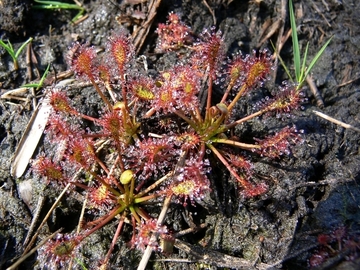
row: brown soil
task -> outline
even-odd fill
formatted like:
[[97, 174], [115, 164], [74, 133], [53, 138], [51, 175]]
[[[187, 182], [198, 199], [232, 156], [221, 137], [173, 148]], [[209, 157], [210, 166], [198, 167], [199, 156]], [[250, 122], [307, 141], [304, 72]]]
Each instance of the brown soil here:
[[[321, 109], [307, 86], [304, 90], [308, 98], [302, 109], [284, 121], [265, 119], [258, 119], [236, 131], [261, 137], [278, 128], [291, 124], [304, 131], [304, 143], [294, 147], [291, 155], [275, 161], [259, 158], [255, 163], [256, 171], [260, 178], [272, 182], [272, 188], [266, 195], [248, 200], [239, 199], [236, 186], [221, 166], [212, 170], [211, 176], [213, 193], [209, 198], [195, 207], [174, 206], [165, 219], [177, 231], [187, 229], [189, 217], [197, 224], [204, 222], [208, 224], [204, 230], [180, 238], [190, 250], [183, 246], [169, 255], [153, 253], [148, 269], [211, 269], [224, 268], [239, 269], [243, 259], [262, 269], [308, 269], [311, 256], [321, 248], [316, 240], [319, 234], [331, 233], [335, 229], [345, 225], [348, 233], [357, 239], [359, 246], [360, 202], [360, 166], [359, 132], [336, 125], [315, 115], [312, 110], [319, 110], [348, 124], [359, 127], [360, 112], [359, 108], [360, 40], [360, 1], [316, 0], [312, 1], [294, 1], [302, 52], [309, 41], [309, 60], [313, 57], [322, 45], [333, 35], [332, 41], [311, 74], [325, 104]], [[84, 1], [87, 19], [77, 24], [69, 23], [77, 12], [69, 10], [52, 10], [32, 9], [32, 1], [14, 1], [2, 0], [0, 4], [0, 36], [3, 41], [9, 39], [16, 49], [28, 38], [33, 37], [32, 46], [38, 62], [38, 69], [42, 75], [48, 63], [52, 64], [50, 77], [67, 70], [66, 57], [70, 45], [76, 41], [85, 42], [104, 50], [108, 38], [120, 28], [119, 17], [131, 32], [143, 22], [135, 19], [136, 10], [146, 17], [149, 1]], [[180, 14], [185, 23], [197, 34], [214, 25], [223, 32], [229, 55], [239, 50], [249, 54], [253, 49], [271, 48], [270, 39], [276, 44], [281, 26], [281, 22], [273, 33], [265, 25], [275, 25], [281, 18], [282, 5], [288, 1], [241, 1], [210, 0], [206, 1], [162, 0], [151, 27], [138, 53], [146, 57], [150, 72], [156, 72], [172, 66], [175, 56], [155, 53], [156, 37], [155, 30], [158, 23], [165, 22], [170, 10]], [[12, 157], [33, 111], [31, 101], [35, 94], [30, 91], [20, 96], [29, 100], [0, 99], [0, 269], [6, 269], [23, 253], [23, 244], [40, 197], [44, 194], [44, 202], [40, 217], [44, 216], [58, 194], [58, 190], [47, 188], [28, 171], [19, 180], [10, 175]], [[67, 232], [75, 230], [81, 207], [80, 199], [70, 195], [55, 211], [39, 236], [38, 243], [46, 236], [60, 228]], [[89, 269], [94, 269], [106, 252], [117, 226], [115, 221], [95, 234], [83, 245], [78, 259]], [[11, 59], [4, 49], [0, 48], [0, 86], [2, 94], [29, 82], [25, 50], [19, 57], [19, 70], [15, 72]], [[125, 246], [129, 238], [125, 231], [111, 259], [112, 269], [136, 269], [142, 254]], [[81, 90], [71, 90], [71, 95], [85, 113], [95, 114], [102, 109], [92, 87]], [[331, 258], [320, 269], [360, 269], [357, 256], [349, 257], [344, 247], [337, 255], [337, 259]], [[19, 269], [45, 269], [46, 265], [38, 264], [36, 253], [23, 263]], [[289, 37], [280, 54], [289, 67], [292, 62], [292, 45]], [[239, 112], [249, 110], [264, 91], [259, 97], [248, 96], [239, 107]], [[277, 85], [288, 77], [279, 65], [276, 80]], [[51, 151], [49, 144], [41, 141], [35, 154], [44, 151]], [[19, 190], [28, 184], [31, 188], [28, 200]], [[284, 36], [290, 28], [287, 15], [284, 24]], [[41, 90], [35, 93], [38, 98], [43, 94]], [[132, 2], [144, 2], [141, 4], [128, 4]], [[48, 80], [44, 84], [54, 83]]]

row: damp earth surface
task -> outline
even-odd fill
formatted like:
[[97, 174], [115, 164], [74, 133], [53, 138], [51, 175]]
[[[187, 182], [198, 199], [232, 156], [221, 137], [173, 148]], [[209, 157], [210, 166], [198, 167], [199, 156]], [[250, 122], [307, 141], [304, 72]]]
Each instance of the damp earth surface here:
[[[251, 134], [258, 138], [286, 125], [295, 125], [302, 133], [303, 142], [293, 147], [290, 155], [274, 160], [259, 158], [254, 161], [255, 174], [271, 187], [265, 195], [249, 199], [240, 198], [238, 187], [223, 166], [213, 167], [209, 177], [212, 183], [210, 196], [195, 205], [176, 206], [167, 214], [166, 223], [179, 232], [195, 224], [206, 223], [206, 228], [179, 238], [184, 244], [183, 248], [174, 248], [172, 255], [154, 252], [147, 267], [151, 269], [248, 269], [240, 263], [246, 261], [256, 269], [310, 269], [316, 259], [322, 260], [317, 269], [359, 269], [360, 235], [360, 131], [341, 126], [319, 117], [313, 111], [320, 111], [347, 124], [360, 128], [360, 46], [360, 2], [355, 0], [294, 1], [301, 52], [309, 44], [308, 59], [312, 59], [322, 45], [332, 36], [331, 41], [313, 70], [311, 76], [324, 102], [321, 106], [306, 83], [303, 90], [307, 98], [300, 110], [283, 119], [259, 118], [234, 129], [235, 134]], [[2, 0], [0, 4], [0, 36], [2, 40], [10, 40], [16, 49], [31, 36], [33, 55], [38, 62], [29, 64], [26, 49], [19, 56], [19, 69], [15, 71], [12, 60], [4, 49], [0, 48], [0, 86], [2, 95], [25, 84], [39, 79], [36, 70], [42, 75], [50, 62], [50, 72], [44, 84], [47, 88], [56, 82], [50, 78], [69, 70], [66, 60], [71, 44], [77, 41], [95, 46], [100, 53], [105, 49], [108, 38], [123, 26], [133, 33], [148, 17], [150, 4], [159, 3], [149, 30], [137, 50], [138, 60], [146, 62], [149, 73], [155, 73], [172, 66], [177, 58], [176, 53], [163, 54], [156, 52], [156, 25], [165, 22], [169, 12], [176, 12], [196, 35], [213, 26], [222, 32], [229, 55], [240, 50], [244, 53], [266, 48], [273, 53], [271, 41], [276, 44], [280, 33], [285, 38], [290, 28], [288, 13], [281, 13], [287, 1], [186, 0], [152, 1], [83, 1], [86, 18], [76, 23], [71, 22], [78, 12], [70, 9], [35, 9], [32, 1], [14, 1]], [[42, 209], [38, 212], [40, 221], [60, 192], [46, 186], [33, 176], [29, 167], [19, 179], [10, 174], [13, 157], [34, 110], [33, 100], [39, 101], [44, 92], [42, 88], [36, 91], [28, 90], [0, 100], [0, 269], [6, 269], [22, 255], [24, 243], [37, 208], [41, 205]], [[70, 195], [63, 199], [39, 234], [37, 243], [60, 228], [66, 232], [75, 231], [82, 206], [82, 193]], [[81, 247], [81, 253], [77, 259], [89, 269], [94, 268], [106, 253], [116, 228], [116, 220], [94, 234]], [[129, 249], [126, 244], [130, 237], [125, 231], [119, 240], [111, 260], [112, 269], [132, 269], [137, 267], [142, 255], [140, 251]], [[96, 116], [101, 109], [101, 101], [92, 87], [69, 90], [72, 100], [84, 114]], [[237, 110], [239, 114], [250, 111], [258, 99], [264, 98], [274, 84], [280, 84], [289, 78], [279, 63], [275, 80], [265, 84], [263, 90], [254, 95], [247, 95], [239, 104]], [[318, 240], [318, 235], [330, 235], [340, 228], [346, 228], [342, 241], [354, 241], [353, 251], [343, 246], [333, 257]], [[290, 36], [281, 50], [281, 56], [292, 72], [292, 45]], [[44, 269], [35, 253], [22, 263], [22, 269]], [[33, 158], [39, 153], [54, 151], [47, 142], [41, 138]]]

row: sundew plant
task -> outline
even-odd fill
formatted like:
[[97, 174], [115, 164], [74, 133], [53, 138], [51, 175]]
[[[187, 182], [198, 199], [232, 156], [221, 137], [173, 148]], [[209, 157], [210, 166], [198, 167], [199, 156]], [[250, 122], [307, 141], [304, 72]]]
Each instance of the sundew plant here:
[[[111, 256], [119, 241], [126, 225], [133, 229], [128, 246], [142, 250], [149, 246], [161, 253], [162, 247], [158, 241], [173, 242], [173, 231], [166, 227], [149, 206], [151, 202], [171, 201], [181, 205], [194, 204], [212, 192], [209, 176], [220, 163], [228, 170], [239, 189], [239, 197], [254, 198], [267, 192], [270, 186], [254, 177], [251, 156], [256, 155], [276, 159], [289, 154], [291, 145], [302, 141], [296, 127], [290, 126], [280, 129], [274, 134], [254, 139], [252, 143], [240, 141], [241, 135], [235, 138], [231, 135], [235, 127], [260, 116], [276, 117], [281, 124], [281, 115], [287, 115], [299, 108], [303, 98], [301, 91], [291, 84], [285, 84], [279, 87], [277, 93], [257, 103], [253, 112], [239, 118], [235, 112], [238, 101], [246, 95], [258, 90], [270, 76], [273, 65], [268, 52], [264, 50], [245, 55], [240, 52], [227, 57], [221, 33], [211, 29], [206, 30], [196, 39], [192, 37], [190, 28], [183, 24], [175, 13], [170, 13], [167, 24], [160, 24], [157, 31], [159, 38], [157, 49], [163, 53], [180, 49], [189, 50], [189, 59], [173, 63], [173, 68], [159, 72], [157, 76], [151, 76], [138, 65], [131, 39], [123, 29], [109, 38], [105, 56], [100, 58], [93, 47], [74, 43], [68, 61], [78, 80], [90, 81], [103, 102], [103, 109], [97, 118], [81, 113], [67, 95], [66, 90], [53, 89], [47, 96], [54, 111], [49, 120], [46, 135], [48, 140], [58, 147], [56, 158], [42, 152], [32, 164], [33, 173], [43, 178], [51, 189], [57, 189], [70, 184], [72, 188], [69, 192], [80, 192], [88, 198], [86, 206], [93, 219], [82, 222], [80, 231], [58, 235], [39, 250], [39, 259], [51, 267], [65, 267], [80, 252], [80, 248], [89, 236], [104, 226], [116, 220], [112, 242], [102, 260], [97, 265], [85, 266], [91, 268], [95, 267], [110, 268]], [[224, 91], [219, 103], [213, 101], [213, 92], [216, 84]], [[94, 128], [81, 128], [83, 121], [90, 122]], [[252, 155], [243, 155], [247, 151]]]

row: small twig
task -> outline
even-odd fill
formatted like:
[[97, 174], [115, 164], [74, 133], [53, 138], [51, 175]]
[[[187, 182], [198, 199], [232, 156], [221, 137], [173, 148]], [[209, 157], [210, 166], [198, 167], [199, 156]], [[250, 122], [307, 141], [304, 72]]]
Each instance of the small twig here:
[[32, 81], [32, 77], [31, 62], [31, 42], [27, 45], [26, 58], [26, 63], [27, 73], [27, 77], [29, 81]]
[[[147, 264], [150, 258], [153, 249], [151, 245], [148, 245], [144, 253], [137, 269], [138, 270], [145, 270]], [[172, 196], [169, 196], [165, 198], [163, 205], [163, 207], [159, 215], [157, 222], [158, 225], [161, 226], [165, 218], [166, 214], [167, 211], [170, 205]], [[150, 243], [155, 242], [157, 239], [158, 235], [155, 233], [151, 236]]]
[[42, 222], [39, 226], [36, 233], [35, 233], [30, 242], [25, 249], [23, 253], [24, 254], [26, 254], [29, 250], [35, 241], [40, 232], [40, 230], [43, 226], [52, 213], [52, 212], [56, 207], [65, 193], [66, 193], [68, 189], [71, 185], [71, 183], [68, 183], [62, 192], [49, 210], [47, 214], [44, 218]]
[[42, 241], [37, 246], [32, 249], [26, 254], [19, 258], [16, 262], [6, 269], [7, 270], [13, 270], [17, 269], [18, 266], [30, 256], [35, 252], [42, 246], [50, 239], [52, 238], [63, 229], [61, 227], [60, 229], [54, 232], [54, 233], [47, 237]]
[[35, 233], [30, 242], [25, 249], [23, 253], [24, 254], [28, 252], [28, 251], [34, 243], [36, 239], [40, 232], [40, 229], [43, 227], [47, 220], [50, 216], [55, 208], [56, 208], [63, 196], [64, 196], [74, 180], [78, 175], [81, 171], [83, 169], [81, 169], [77, 171], [74, 176], [71, 180], [65, 187], [52, 206], [49, 210], [48, 212], [39, 226], [36, 233]]
[[214, 12], [211, 8], [206, 1], [207, 0], [203, 0], [203, 4], [207, 7], [212, 16], [214, 26], [215, 24], [216, 26], [216, 17]]
[[359, 132], [360, 132], [360, 129], [353, 126], [349, 124], [347, 124], [343, 122], [329, 116], [323, 113], [314, 110], [313, 113], [314, 113], [319, 116], [331, 122], [343, 127], [347, 129], [351, 129], [356, 131]]
[[341, 84], [339, 84], [335, 87], [342, 87], [352, 83], [360, 79], [360, 77], [357, 77], [357, 78], [347, 81]]
[[31, 64], [35, 65], [34, 66], [34, 72], [36, 76], [38, 79], [41, 78], [41, 77], [39, 69], [39, 64], [37, 59], [36, 56], [35, 52], [32, 45], [32, 43], [31, 41], [28, 45], [28, 46], [30, 49], [30, 56]]
[[165, 259], [157, 259], [153, 261], [160, 262], [165, 262], [182, 263], [198, 263], [198, 261], [196, 260], [183, 259], [175, 258], [169, 258]]
[[196, 257], [200, 263], [205, 263], [210, 264], [217, 267], [225, 268], [253, 270], [261, 270], [270, 269], [270, 265], [261, 263], [255, 265], [251, 262], [244, 259], [232, 256], [212, 250], [206, 249], [199, 246], [194, 246], [180, 240], [176, 238], [174, 246], [183, 251], [191, 255]]
[[292, 190], [303, 187], [311, 187], [325, 185], [339, 184], [349, 181], [342, 178], [336, 179], [338, 178], [333, 178], [331, 179], [321, 180], [316, 182], [312, 181], [303, 183], [300, 183], [289, 188], [289, 190]]
[[[170, 206], [172, 195], [170, 195], [165, 198], [162, 209], [158, 217], [157, 221], [157, 225], [162, 226], [163, 223], [167, 212]], [[144, 253], [137, 269], [140, 270], [144, 270], [150, 258], [153, 249], [151, 245], [148, 245]], [[180, 173], [180, 169], [184, 166], [185, 160], [187, 153], [187, 151], [183, 151], [181, 154], [174, 170], [171, 177], [175, 177]], [[150, 242], [156, 242], [156, 241], [158, 237], [158, 233], [154, 233], [151, 237]], [[167, 174], [166, 177], [168, 176]]]
[[86, 207], [88, 199], [88, 193], [86, 193], [85, 198], [83, 202], [83, 203], [79, 219], [77, 229], [77, 234], [79, 234], [81, 232], [84, 216], [86, 209]]
[[[280, 57], [281, 48], [282, 50], [283, 45], [289, 37], [290, 36], [288, 32], [288, 34], [285, 41], [283, 41], [284, 30], [285, 26], [286, 17], [288, 12], [287, 8], [288, 4], [287, 5], [287, 0], [282, 0], [281, 3], [281, 9], [280, 18], [278, 21], [279, 25], [277, 26], [279, 30], [278, 31], [278, 36], [276, 44], [276, 50], [274, 53], [274, 55], [278, 54]], [[278, 57], [275, 57], [276, 61], [276, 65], [274, 66], [273, 75], [274, 80], [272, 81], [275, 83], [276, 76], [278, 68]]]
[[322, 108], [324, 107], [324, 103], [320, 93], [316, 85], [313, 80], [313, 79], [310, 75], [306, 77], [306, 80], [309, 86], [311, 91], [314, 96], [318, 107]]
[[325, 16], [317, 6], [314, 2], [315, 1], [311, 1], [312, 5], [316, 11], [317, 12], [321, 15], [326, 23], [329, 27], [332, 27], [328, 20], [327, 20]]
[[[31, 82], [33, 78], [32, 75], [32, 66], [33, 54], [32, 45], [30, 41], [27, 45], [26, 58], [27, 76], [28, 80]], [[35, 97], [35, 92], [34, 88], [31, 88], [33, 110], [35, 110], [37, 106], [37, 101]], [[39, 76], [39, 72], [37, 72], [38, 74]], [[35, 59], [36, 61], [36, 56]], [[36, 62], [35, 64], [37, 64]]]
[[[280, 30], [284, 28], [284, 24], [282, 19], [279, 19], [276, 21], [269, 27], [266, 29], [268, 30], [265, 36], [258, 42], [257, 47], [260, 48], [267, 40], [271, 38], [272, 35], [279, 31], [283, 33], [283, 29], [282, 31]], [[282, 33], [281, 36], [279, 35], [277, 40], [277, 44], [281, 41], [282, 37]], [[277, 47], [278, 48], [279, 48], [278, 44]], [[279, 52], [278, 49], [277, 51]]]
[[[76, 234], [80, 234], [83, 224], [84, 215], [86, 210], [86, 207], [88, 199], [88, 193], [86, 193], [85, 198], [83, 202], [83, 203], [80, 215], [76, 232]], [[72, 257], [67, 268], [69, 270], [73, 269], [73, 265], [74, 261], [75, 258]]]
[[190, 233], [194, 233], [201, 229], [205, 228], [207, 227], [207, 223], [203, 223], [198, 226], [186, 229], [173, 234], [173, 235], [175, 238], [183, 236]]
[[157, 13], [157, 10], [161, 2], [161, 0], [152, 0], [154, 1], [150, 1], [148, 8], [149, 8], [149, 12], [148, 12], [146, 21], [144, 21], [140, 27], [136, 29], [136, 30], [133, 34], [133, 43], [135, 47], [136, 53], [139, 53], [140, 50], [150, 29], [152, 23]]
[[36, 224], [39, 218], [39, 216], [45, 201], [45, 197], [40, 195], [39, 199], [38, 200], [37, 206], [35, 210], [35, 212], [33, 216], [32, 221], [28, 230], [26, 237], [24, 241], [23, 246], [26, 246], [28, 242], [30, 239], [31, 235], [33, 232]]

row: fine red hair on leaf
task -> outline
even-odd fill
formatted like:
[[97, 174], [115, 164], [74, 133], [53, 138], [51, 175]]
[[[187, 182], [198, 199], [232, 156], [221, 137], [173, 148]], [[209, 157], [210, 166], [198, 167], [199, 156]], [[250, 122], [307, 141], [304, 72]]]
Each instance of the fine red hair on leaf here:
[[158, 33], [159, 37], [157, 44], [157, 50], [161, 52], [180, 49], [184, 45], [189, 43], [193, 40], [190, 34], [191, 31], [189, 27], [184, 24], [180, 19], [178, 15], [172, 12], [168, 14], [168, 19], [166, 24], [160, 23], [156, 31]]
[[276, 93], [275, 97], [270, 99], [264, 104], [264, 108], [265, 110], [270, 112], [275, 111], [277, 115], [278, 119], [281, 114], [289, 114], [292, 110], [296, 110], [300, 108], [301, 104], [301, 103], [305, 101], [304, 95], [301, 91], [297, 90], [295, 85], [284, 85], [286, 86], [280, 88], [278, 92]]
[[148, 101], [153, 100], [155, 97], [154, 89], [156, 88], [154, 80], [148, 77], [142, 76], [138, 76], [140, 77], [131, 78], [127, 83], [127, 87], [131, 90], [133, 94], [141, 100]]
[[267, 79], [270, 73], [272, 66], [272, 62], [270, 57], [268, 54], [267, 50], [263, 50], [261, 51], [260, 51], [258, 56], [256, 56], [256, 52], [254, 51], [252, 56], [246, 58], [246, 69], [247, 73], [245, 81], [246, 86], [249, 88], [253, 87]]
[[46, 129], [46, 133], [47, 133], [51, 141], [58, 144], [69, 140], [76, 134], [80, 132], [78, 127], [75, 125], [71, 125], [66, 121], [62, 115], [56, 113], [51, 115], [48, 121], [48, 125]]
[[234, 56], [234, 57], [230, 62], [228, 66], [227, 71], [229, 78], [229, 84], [228, 88], [237, 87], [235, 88], [239, 87], [245, 78], [246, 65], [246, 61], [241, 53], [239, 53]]
[[102, 115], [98, 122], [104, 129], [105, 133], [105, 135], [109, 135], [113, 137], [118, 143], [121, 139], [121, 138], [125, 131], [123, 121], [121, 114], [121, 112], [117, 110], [115, 110], [106, 113]]
[[290, 155], [290, 142], [296, 143], [302, 141], [295, 127], [285, 127], [285, 128], [275, 134], [276, 135], [266, 137], [265, 139], [258, 139], [254, 138], [257, 143], [261, 146], [260, 149], [254, 150], [262, 156], [273, 158], [278, 158], [282, 155]]
[[161, 226], [157, 224], [157, 220], [155, 219], [149, 219], [145, 221], [142, 221], [138, 228], [138, 232], [136, 235], [134, 243], [137, 249], [144, 250], [149, 245], [155, 249], [157, 249], [159, 245], [159, 244], [156, 240], [152, 242], [151, 237], [153, 233], [156, 233], [160, 235], [160, 236], [167, 233], [168, 231], [166, 226]]
[[54, 90], [50, 92], [49, 97], [49, 102], [53, 109], [58, 112], [69, 113], [75, 113], [76, 115], [76, 111], [70, 106], [70, 102], [69, 99], [66, 94], [62, 91], [56, 90]]
[[68, 59], [71, 69], [75, 72], [78, 77], [81, 77], [85, 79], [95, 80], [96, 78], [96, 69], [97, 69], [95, 61], [94, 61], [96, 57], [96, 53], [95, 48], [91, 47], [89, 47], [86, 45], [80, 45], [79, 43], [75, 43], [71, 49], [70, 47], [70, 52], [73, 54], [69, 54]]
[[249, 198], [258, 196], [264, 194], [268, 189], [267, 185], [263, 183], [259, 184], [253, 185], [250, 187], [248, 187], [241, 192], [245, 198]]
[[195, 46], [196, 53], [192, 61], [197, 63], [197, 65], [205, 69], [209, 68], [209, 74], [214, 80], [217, 75], [216, 73], [220, 68], [223, 63], [225, 54], [224, 42], [221, 36], [221, 32], [215, 32], [213, 28], [209, 31], [207, 30], [202, 33], [203, 40], [197, 44]]
[[135, 53], [134, 48], [126, 31], [122, 29], [119, 33], [116, 34], [109, 38], [109, 40], [107, 48], [116, 66], [118, 67], [119, 75], [122, 77], [125, 73], [126, 66], [133, 57]]
[[89, 199], [92, 204], [97, 207], [101, 207], [108, 206], [114, 202], [111, 198], [111, 193], [105, 185], [101, 184], [100, 186], [90, 188], [88, 193], [89, 195]]
[[210, 189], [210, 182], [206, 175], [209, 171], [209, 165], [207, 160], [203, 161], [198, 161], [195, 157], [191, 157], [186, 163], [182, 171], [179, 175], [169, 187], [166, 192], [177, 197], [179, 202], [181, 201], [185, 205], [187, 204], [186, 200], [189, 199], [192, 204], [196, 200], [201, 200]]
[[81, 167], [86, 170], [90, 169], [90, 168], [95, 162], [97, 160], [93, 144], [94, 143], [90, 141], [79, 136], [76, 138], [72, 138], [74, 139], [70, 140], [68, 150], [66, 154], [67, 154], [67, 158], [71, 161], [73, 161], [77, 166]]
[[36, 173], [47, 178], [48, 183], [52, 180], [59, 181], [57, 182], [62, 182], [67, 181], [67, 177], [65, 177], [63, 169], [60, 165], [55, 163], [50, 159], [44, 155], [40, 155], [32, 164], [32, 170]]
[[57, 270], [59, 267], [63, 269], [67, 265], [71, 258], [75, 257], [78, 248], [82, 240], [82, 236], [76, 235], [77, 236], [69, 235], [65, 235], [59, 234], [55, 240], [50, 240], [43, 246], [39, 250], [39, 260], [46, 262], [45, 265], [50, 265], [53, 267], [55, 266]]

